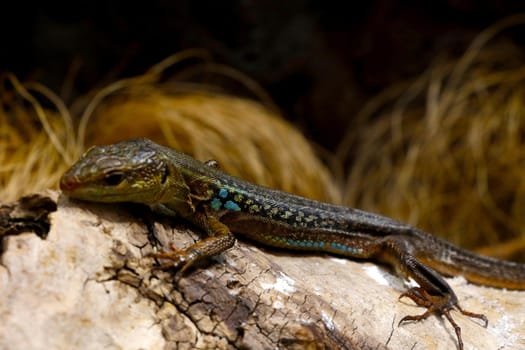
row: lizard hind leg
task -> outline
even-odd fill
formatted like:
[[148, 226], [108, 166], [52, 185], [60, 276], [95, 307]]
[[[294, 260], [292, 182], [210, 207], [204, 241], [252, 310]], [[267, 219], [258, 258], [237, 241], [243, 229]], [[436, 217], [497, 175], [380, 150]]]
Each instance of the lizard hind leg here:
[[463, 349], [463, 344], [461, 334], [461, 329], [450, 314], [450, 311], [455, 308], [464, 315], [473, 318], [477, 318], [484, 321], [484, 327], [487, 327], [488, 321], [485, 315], [471, 312], [462, 309], [454, 298], [447, 297], [447, 295], [432, 295], [423, 288], [419, 287], [414, 287], [402, 294], [401, 294], [399, 298], [407, 297], [414, 301], [419, 306], [427, 308], [427, 311], [420, 315], [407, 315], [401, 319], [398, 325], [408, 321], [420, 321], [426, 319], [433, 313], [444, 316], [454, 328], [458, 342], [459, 349]]
[[406, 273], [415, 280], [421, 286], [412, 288], [400, 295], [400, 298], [407, 297], [414, 301], [419, 306], [426, 307], [427, 311], [420, 315], [411, 315], [403, 317], [400, 321], [399, 324], [409, 321], [420, 321], [426, 319], [432, 314], [436, 314], [445, 317], [454, 329], [458, 342], [459, 349], [463, 350], [463, 343], [461, 333], [461, 329], [450, 314], [451, 310], [455, 309], [464, 315], [473, 318], [481, 319], [484, 323], [484, 328], [489, 323], [485, 315], [466, 311], [459, 306], [457, 297], [452, 289], [444, 279], [434, 270], [416, 260], [412, 255], [408, 254], [404, 258], [405, 262], [404, 266], [408, 267]]
[[424, 320], [433, 314], [444, 315], [453, 327], [455, 331], [458, 342], [459, 349], [463, 349], [463, 344], [461, 334], [461, 329], [454, 320], [450, 314], [450, 310], [454, 307], [450, 299], [442, 295], [432, 295], [423, 288], [419, 287], [414, 287], [401, 294], [399, 298], [407, 297], [411, 299], [419, 306], [427, 308], [427, 309], [422, 315], [408, 315], [403, 317], [398, 324], [399, 325], [408, 321], [414, 321], [416, 322]]
[[382, 253], [384, 257], [395, 266], [398, 271], [408, 278], [411, 278], [420, 286], [412, 288], [400, 295], [400, 298], [407, 297], [414, 301], [417, 305], [427, 309], [422, 315], [410, 315], [402, 318], [399, 324], [409, 321], [420, 321], [426, 319], [432, 314], [444, 316], [453, 327], [455, 331], [458, 342], [459, 349], [463, 350], [463, 343], [461, 335], [461, 329], [450, 314], [451, 310], [455, 309], [468, 317], [480, 319], [484, 321], [485, 327], [488, 321], [485, 315], [470, 312], [462, 309], [458, 304], [458, 298], [450, 286], [440, 274], [433, 269], [419, 261], [411, 254], [412, 248], [407, 240], [404, 240], [399, 237], [388, 237], [383, 243], [385, 248]]

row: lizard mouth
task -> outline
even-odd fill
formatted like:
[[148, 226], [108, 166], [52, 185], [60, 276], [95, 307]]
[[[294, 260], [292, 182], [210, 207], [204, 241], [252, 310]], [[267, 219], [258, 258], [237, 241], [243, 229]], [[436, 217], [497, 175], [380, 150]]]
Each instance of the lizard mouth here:
[[63, 177], [60, 182], [60, 188], [63, 193], [69, 197], [82, 200], [110, 203], [121, 202], [140, 202], [140, 198], [146, 194], [149, 193], [147, 189], [141, 190], [132, 189], [130, 192], [122, 189], [116, 191], [106, 187], [94, 186], [87, 186], [78, 182], [74, 179]]

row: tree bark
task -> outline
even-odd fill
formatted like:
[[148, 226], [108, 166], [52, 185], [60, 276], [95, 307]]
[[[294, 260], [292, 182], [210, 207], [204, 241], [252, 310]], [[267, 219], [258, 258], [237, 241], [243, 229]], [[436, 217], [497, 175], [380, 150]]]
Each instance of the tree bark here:
[[[449, 323], [438, 317], [431, 317], [425, 321], [397, 326], [401, 317], [425, 312], [407, 299], [398, 300], [399, 293], [406, 289], [401, 280], [383, 268], [369, 262], [359, 262], [318, 254], [308, 255], [262, 248], [252, 242], [239, 241], [232, 249], [189, 271], [176, 281], [174, 271], [163, 271], [152, 268], [157, 262], [146, 254], [153, 251], [144, 221], [125, 206], [93, 204], [70, 200], [54, 191], [49, 196], [58, 203], [58, 210], [51, 215], [51, 230], [45, 240], [30, 233], [6, 237], [0, 270], [0, 349], [330, 349], [457, 349], [456, 335]], [[460, 278], [448, 279], [464, 309], [485, 314], [489, 320], [488, 329], [456, 312], [452, 313], [462, 332], [465, 349], [525, 349], [525, 293], [471, 285]], [[161, 218], [154, 225], [161, 247], [184, 248], [199, 238], [199, 232], [181, 220]]]

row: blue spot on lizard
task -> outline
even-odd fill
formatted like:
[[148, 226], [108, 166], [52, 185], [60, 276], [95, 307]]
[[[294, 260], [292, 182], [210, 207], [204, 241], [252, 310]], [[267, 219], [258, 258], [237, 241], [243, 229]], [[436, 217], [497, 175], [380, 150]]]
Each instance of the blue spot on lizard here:
[[224, 199], [228, 196], [228, 190], [223, 188], [223, 189], [220, 190], [218, 194], [219, 196], [220, 197]]
[[222, 202], [217, 198], [215, 198], [211, 201], [211, 205], [212, 209], [217, 210], [221, 209], [222, 206]]
[[[224, 207], [230, 210], [235, 211], [240, 211], [241, 209], [235, 202], [228, 200], [224, 205]], [[212, 204], [213, 206], [213, 203]]]

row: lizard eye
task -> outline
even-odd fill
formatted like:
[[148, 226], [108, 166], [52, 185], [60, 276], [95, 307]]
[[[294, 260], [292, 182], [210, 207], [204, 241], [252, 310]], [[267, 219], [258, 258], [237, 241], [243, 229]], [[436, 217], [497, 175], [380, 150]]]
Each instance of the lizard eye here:
[[166, 165], [164, 165], [162, 171], [161, 183], [164, 184], [168, 178], [168, 177], [170, 174], [169, 167]]
[[115, 186], [121, 183], [124, 179], [124, 174], [120, 172], [112, 172], [105, 176], [103, 180], [105, 183], [106, 184], [110, 186]]

